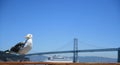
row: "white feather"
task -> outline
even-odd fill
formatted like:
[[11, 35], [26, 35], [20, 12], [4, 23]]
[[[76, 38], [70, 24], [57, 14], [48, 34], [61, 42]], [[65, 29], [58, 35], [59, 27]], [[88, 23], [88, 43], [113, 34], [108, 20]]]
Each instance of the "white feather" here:
[[25, 46], [21, 49], [19, 50], [18, 54], [25, 54], [29, 52], [32, 48], [32, 35], [30, 34], [28, 34], [26, 38], [28, 39], [25, 44]]

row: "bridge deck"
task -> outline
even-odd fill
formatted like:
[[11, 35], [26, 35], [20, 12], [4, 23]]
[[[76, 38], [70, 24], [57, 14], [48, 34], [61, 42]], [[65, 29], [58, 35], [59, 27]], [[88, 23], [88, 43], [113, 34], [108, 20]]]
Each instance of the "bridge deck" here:
[[0, 62], [0, 65], [120, 65], [120, 63], [58, 63], [44, 62]]

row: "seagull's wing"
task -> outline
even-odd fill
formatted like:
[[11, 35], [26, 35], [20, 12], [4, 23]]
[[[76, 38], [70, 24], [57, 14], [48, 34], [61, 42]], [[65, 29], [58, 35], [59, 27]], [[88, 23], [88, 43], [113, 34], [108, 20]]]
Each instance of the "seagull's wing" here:
[[20, 42], [14, 46], [10, 49], [10, 51], [15, 52], [17, 53], [19, 50], [23, 48], [25, 44], [22, 42]]

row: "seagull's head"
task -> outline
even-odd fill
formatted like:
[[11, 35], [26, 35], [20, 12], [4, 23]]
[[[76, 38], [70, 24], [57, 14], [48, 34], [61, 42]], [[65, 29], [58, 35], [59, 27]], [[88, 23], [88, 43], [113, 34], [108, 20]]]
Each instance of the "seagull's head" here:
[[32, 34], [28, 34], [24, 37], [27, 39], [32, 39]]

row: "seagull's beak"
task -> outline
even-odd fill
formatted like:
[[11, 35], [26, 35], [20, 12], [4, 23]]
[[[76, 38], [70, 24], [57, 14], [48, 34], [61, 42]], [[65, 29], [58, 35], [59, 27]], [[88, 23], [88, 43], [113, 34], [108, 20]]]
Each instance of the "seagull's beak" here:
[[29, 39], [29, 37], [27, 36], [24, 37], [27, 39]]

